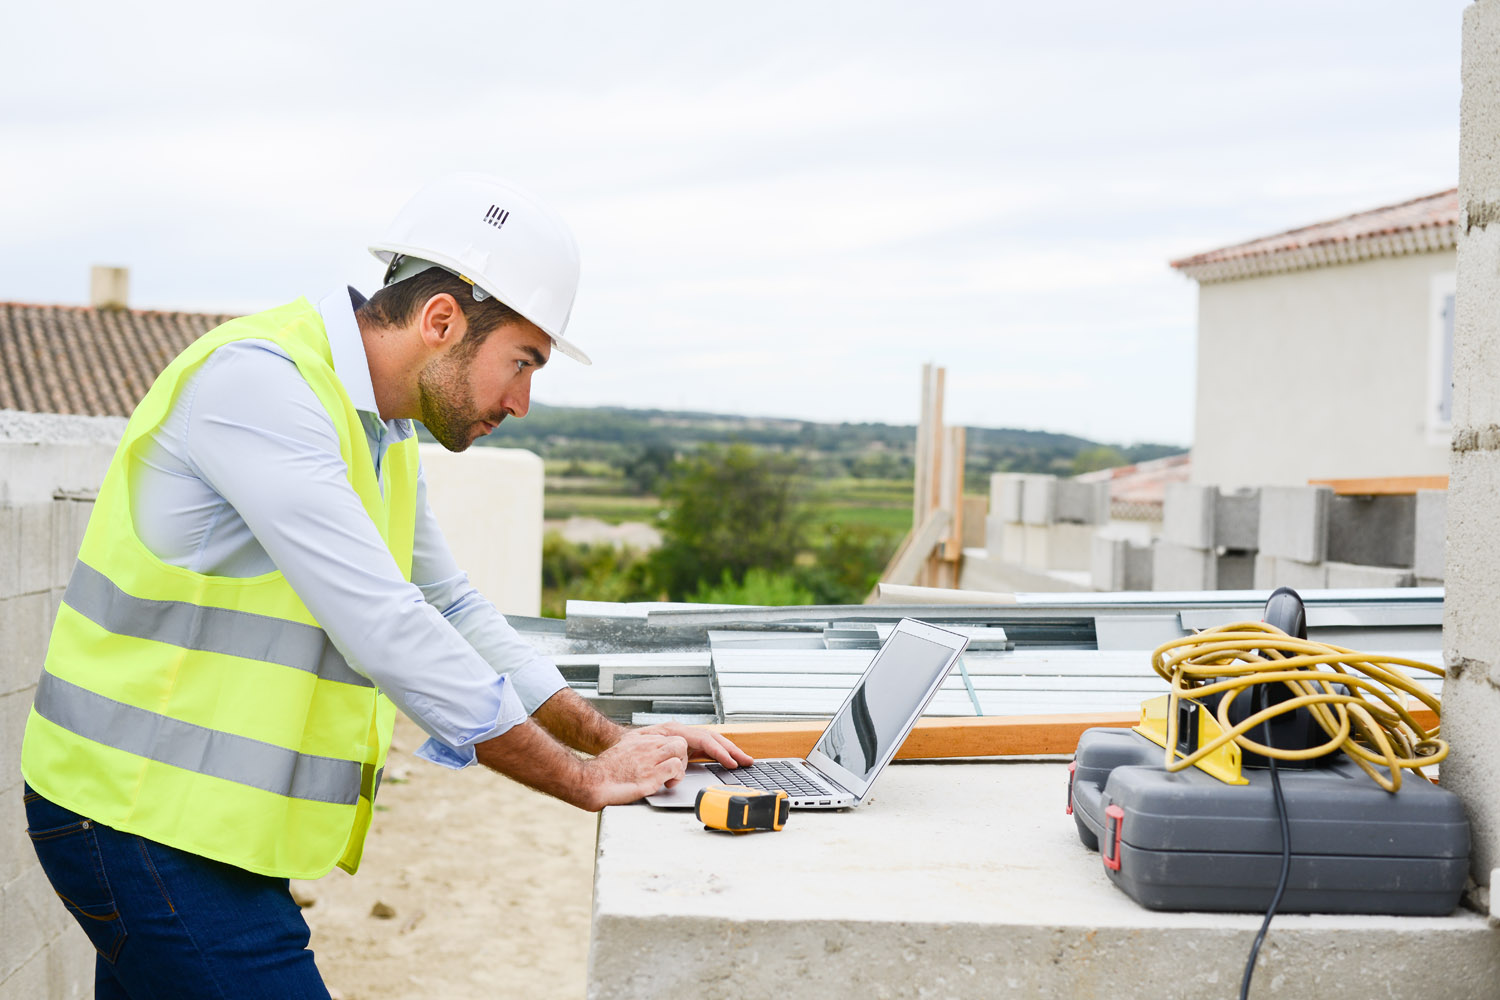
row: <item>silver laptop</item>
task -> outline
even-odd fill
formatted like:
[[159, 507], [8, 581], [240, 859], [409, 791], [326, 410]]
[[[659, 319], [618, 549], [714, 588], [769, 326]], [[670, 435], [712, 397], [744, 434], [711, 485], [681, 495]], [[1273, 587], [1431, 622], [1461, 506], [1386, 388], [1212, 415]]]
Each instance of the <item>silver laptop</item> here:
[[683, 778], [674, 787], [662, 789], [645, 800], [655, 807], [692, 808], [699, 789], [716, 784], [739, 784], [786, 791], [794, 808], [842, 808], [861, 805], [878, 775], [898, 749], [968, 643], [968, 637], [912, 619], [902, 619], [886, 639], [806, 759], [762, 759], [747, 767], [729, 769], [716, 764], [690, 764]]

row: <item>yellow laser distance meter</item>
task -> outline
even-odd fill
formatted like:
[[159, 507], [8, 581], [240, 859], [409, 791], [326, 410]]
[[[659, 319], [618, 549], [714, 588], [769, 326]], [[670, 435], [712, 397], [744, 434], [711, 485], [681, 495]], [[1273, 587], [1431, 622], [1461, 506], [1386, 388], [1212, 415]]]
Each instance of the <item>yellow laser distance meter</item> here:
[[741, 833], [763, 830], [781, 830], [789, 817], [790, 801], [786, 791], [769, 791], [739, 786], [714, 785], [700, 790], [695, 800], [695, 815], [704, 824], [705, 829]]

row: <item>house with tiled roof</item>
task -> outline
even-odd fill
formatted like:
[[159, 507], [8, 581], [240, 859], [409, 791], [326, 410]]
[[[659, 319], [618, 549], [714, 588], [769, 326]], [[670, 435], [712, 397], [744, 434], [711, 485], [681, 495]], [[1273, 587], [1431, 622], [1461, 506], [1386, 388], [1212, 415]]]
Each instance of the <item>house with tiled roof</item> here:
[[1448, 470], [1456, 248], [1460, 214], [1456, 188], [1173, 260], [1171, 266], [1198, 283], [1197, 371], [1192, 480], [1217, 485], [1298, 485], [1320, 479], [1432, 476]]
[[129, 416], [161, 370], [198, 336], [230, 319], [230, 315], [131, 309], [126, 306], [124, 269], [96, 268], [90, 306], [31, 304], [0, 301], [0, 410], [91, 416]]

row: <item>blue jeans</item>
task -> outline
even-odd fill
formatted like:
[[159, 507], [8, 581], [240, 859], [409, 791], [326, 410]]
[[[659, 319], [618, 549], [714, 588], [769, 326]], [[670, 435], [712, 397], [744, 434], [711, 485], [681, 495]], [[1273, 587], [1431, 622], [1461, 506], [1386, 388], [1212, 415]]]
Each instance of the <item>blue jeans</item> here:
[[29, 835], [47, 878], [97, 950], [95, 1000], [177, 1000], [190, 997], [217, 1000], [328, 1000], [329, 995], [307, 947], [311, 935], [285, 880], [263, 876], [109, 828], [56, 805], [27, 786], [23, 788]]

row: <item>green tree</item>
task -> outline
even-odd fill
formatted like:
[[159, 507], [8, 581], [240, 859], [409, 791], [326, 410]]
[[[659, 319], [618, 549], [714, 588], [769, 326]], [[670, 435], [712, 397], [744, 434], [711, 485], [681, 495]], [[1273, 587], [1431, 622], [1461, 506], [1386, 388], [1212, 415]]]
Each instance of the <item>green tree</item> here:
[[1080, 450], [1074, 455], [1072, 463], [1072, 474], [1076, 475], [1131, 464], [1126, 455], [1117, 448], [1106, 445], [1098, 445]]
[[708, 581], [702, 581], [690, 600], [700, 603], [763, 606], [803, 605], [817, 603], [813, 594], [802, 587], [794, 577], [788, 574], [775, 574], [756, 566], [746, 572], [742, 581], [736, 582], [726, 569], [717, 585], [711, 586]]
[[890, 534], [868, 525], [827, 523], [823, 526], [819, 537], [815, 538], [814, 558], [810, 563], [800, 560], [794, 571], [795, 580], [813, 597], [808, 603], [825, 604], [861, 604], [877, 582], [897, 543], [897, 539]]
[[624, 463], [623, 470], [625, 477], [641, 495], [654, 492], [670, 470], [675, 459], [675, 453], [671, 446], [659, 443], [652, 443], [645, 447]]
[[661, 588], [677, 599], [696, 592], [701, 581], [720, 582], [727, 571], [731, 580], [740, 583], [750, 569], [758, 567], [775, 574], [789, 570], [802, 546], [808, 515], [802, 496], [797, 458], [783, 454], [760, 451], [739, 443], [725, 447], [706, 445], [675, 464], [660, 490], [666, 506], [665, 542], [652, 556], [652, 569]]

